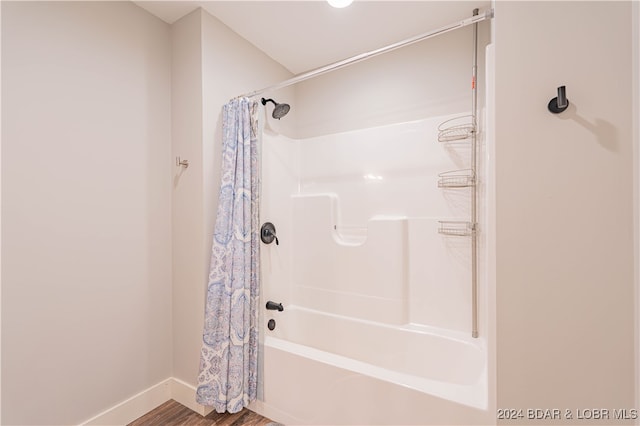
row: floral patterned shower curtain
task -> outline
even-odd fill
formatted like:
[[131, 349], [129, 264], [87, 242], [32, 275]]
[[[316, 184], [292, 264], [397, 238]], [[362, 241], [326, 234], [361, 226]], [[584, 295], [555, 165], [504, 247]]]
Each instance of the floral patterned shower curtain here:
[[256, 398], [257, 388], [258, 313], [257, 308], [259, 292], [259, 233], [258, 229], [259, 181], [257, 142], [257, 118], [258, 103], [245, 98], [238, 98], [231, 101], [223, 107], [223, 130], [222, 175], [211, 257], [199, 375], [196, 399], [199, 404], [213, 407], [218, 412], [238, 412]]

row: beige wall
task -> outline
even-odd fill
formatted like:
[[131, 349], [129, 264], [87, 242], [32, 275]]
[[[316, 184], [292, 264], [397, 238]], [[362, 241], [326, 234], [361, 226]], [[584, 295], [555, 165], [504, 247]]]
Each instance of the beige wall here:
[[[498, 408], [549, 408], [574, 409], [600, 408], [617, 409], [634, 407], [634, 335], [633, 180], [631, 92], [631, 6], [629, 2], [495, 2], [496, 94], [497, 300], [497, 372]], [[546, 110], [559, 85], [566, 85], [571, 107], [557, 116]]]
[[170, 376], [171, 372], [171, 244], [170, 27], [129, 2], [80, 3], [2, 2], [2, 195], [3, 199], [2, 260], [2, 370], [3, 424], [76, 424]]
[[173, 152], [190, 161], [189, 169], [174, 171], [173, 228], [174, 241], [173, 248], [173, 375], [194, 386], [197, 379], [210, 255], [220, 178], [222, 124], [221, 113], [223, 105], [232, 98], [291, 77], [289, 72], [205, 11], [197, 10], [172, 25], [174, 59], [172, 67], [173, 101]]

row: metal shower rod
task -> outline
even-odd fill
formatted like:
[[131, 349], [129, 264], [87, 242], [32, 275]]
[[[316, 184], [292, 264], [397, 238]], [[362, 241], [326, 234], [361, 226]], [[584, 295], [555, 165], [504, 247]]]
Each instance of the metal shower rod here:
[[362, 61], [381, 54], [419, 42], [432, 37], [488, 19], [493, 18], [493, 9], [489, 9], [482, 13], [471, 17], [442, 27], [438, 29], [409, 38], [378, 49], [367, 52], [327, 65], [297, 75], [289, 79], [268, 87], [242, 95], [244, 97], [251, 97], [259, 95], [265, 92], [277, 90], [312, 78], [325, 73]]

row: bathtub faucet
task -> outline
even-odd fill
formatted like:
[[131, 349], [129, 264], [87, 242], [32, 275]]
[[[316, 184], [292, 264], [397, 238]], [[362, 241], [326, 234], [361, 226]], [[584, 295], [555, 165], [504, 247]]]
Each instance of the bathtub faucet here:
[[282, 303], [278, 303], [271, 301], [267, 301], [266, 305], [266, 309], [269, 310], [276, 310], [282, 312], [284, 309]]

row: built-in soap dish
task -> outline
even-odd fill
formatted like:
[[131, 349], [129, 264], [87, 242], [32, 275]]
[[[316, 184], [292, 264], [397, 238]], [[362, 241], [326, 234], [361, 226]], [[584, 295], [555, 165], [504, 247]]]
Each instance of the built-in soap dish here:
[[361, 245], [365, 243], [367, 239], [368, 229], [367, 227], [353, 226], [338, 225], [334, 225], [334, 229], [337, 239], [340, 243], [344, 245], [355, 246]]

